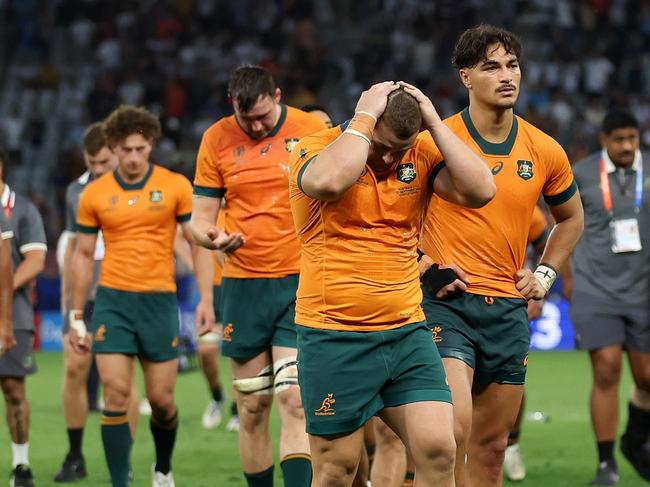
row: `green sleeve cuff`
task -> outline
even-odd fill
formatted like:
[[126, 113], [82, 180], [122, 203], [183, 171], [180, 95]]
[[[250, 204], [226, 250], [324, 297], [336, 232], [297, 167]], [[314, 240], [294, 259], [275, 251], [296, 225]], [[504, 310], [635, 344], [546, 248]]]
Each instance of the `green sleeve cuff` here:
[[176, 217], [177, 222], [182, 223], [188, 222], [191, 218], [191, 212], [189, 213], [178, 215]]
[[578, 190], [578, 186], [574, 179], [569, 187], [560, 193], [556, 195], [544, 195], [544, 199], [547, 204], [553, 206], [559, 205], [565, 203], [575, 195]]
[[99, 227], [95, 227], [87, 226], [77, 223], [76, 226], [76, 231], [81, 233], [90, 234], [95, 234], [99, 232]]
[[428, 186], [432, 191], [433, 189], [434, 183], [437, 176], [446, 166], [446, 164], [444, 160], [436, 164], [430, 172], [428, 179]]
[[194, 185], [193, 188], [193, 194], [199, 196], [215, 198], [220, 198], [224, 196], [226, 192], [226, 188], [216, 188]]
[[304, 172], [312, 161], [317, 157], [313, 156], [307, 161], [305, 163], [301, 168], [297, 176], [297, 185], [300, 190], [304, 193], [302, 186], [302, 179]]
[[532, 241], [531, 240], [531, 244], [534, 248], [535, 247], [546, 241], [547, 238], [550, 233], [550, 228], [546, 227], [539, 236]]

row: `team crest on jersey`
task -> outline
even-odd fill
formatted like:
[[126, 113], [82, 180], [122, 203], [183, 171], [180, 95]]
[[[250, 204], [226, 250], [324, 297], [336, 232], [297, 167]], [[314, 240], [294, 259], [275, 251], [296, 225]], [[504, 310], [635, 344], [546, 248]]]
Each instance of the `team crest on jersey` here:
[[517, 163], [518, 167], [517, 172], [518, 176], [524, 180], [530, 180], [534, 176], [533, 171], [533, 165], [532, 161], [524, 160], [518, 160]]
[[396, 171], [396, 176], [399, 181], [408, 184], [415, 180], [417, 175], [414, 166], [413, 162], [406, 162], [397, 166]]
[[297, 138], [289, 138], [285, 139], [285, 148], [288, 153], [291, 153], [299, 141], [299, 139]]
[[163, 197], [162, 192], [163, 191], [157, 190], [153, 190], [155, 191], [150, 191], [150, 196], [149, 198], [151, 202], [156, 203], [161, 202]]

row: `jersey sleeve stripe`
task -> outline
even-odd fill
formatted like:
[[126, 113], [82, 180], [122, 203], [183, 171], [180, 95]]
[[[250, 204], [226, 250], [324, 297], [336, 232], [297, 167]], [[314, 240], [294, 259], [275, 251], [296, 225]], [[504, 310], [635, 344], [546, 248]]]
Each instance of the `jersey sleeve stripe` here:
[[305, 162], [299, 171], [297, 177], [297, 185], [300, 190], [300, 191], [304, 192], [302, 186], [302, 177], [305, 171], [309, 165], [317, 156], [313, 156]]
[[45, 243], [37, 242], [31, 242], [33, 243], [28, 243], [21, 246], [20, 246], [19, 250], [21, 254], [32, 251], [39, 250], [43, 251], [47, 251], [47, 246]]
[[98, 233], [99, 229], [99, 227], [95, 227], [87, 226], [78, 223], [77, 222], [76, 227], [77, 232], [88, 234]]
[[568, 201], [572, 197], [577, 193], [578, 187], [574, 179], [569, 187], [560, 193], [556, 195], [544, 195], [544, 199], [547, 204], [553, 206], [562, 204]]
[[224, 196], [226, 192], [226, 188], [214, 188], [203, 186], [197, 185], [193, 185], [193, 194], [199, 196], [215, 198], [220, 198]]
[[436, 178], [442, 169], [446, 167], [446, 165], [445, 161], [441, 161], [435, 166], [434, 166], [429, 175], [429, 188], [433, 189], [433, 186]]
[[191, 212], [189, 213], [184, 214], [180, 215], [177, 215], [176, 218], [177, 222], [182, 223], [188, 222], [191, 218]]

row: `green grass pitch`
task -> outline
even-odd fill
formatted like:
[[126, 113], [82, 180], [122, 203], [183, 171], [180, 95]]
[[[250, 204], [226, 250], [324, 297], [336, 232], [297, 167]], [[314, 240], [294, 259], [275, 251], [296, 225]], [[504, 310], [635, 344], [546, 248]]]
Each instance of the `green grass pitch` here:
[[[579, 352], [537, 352], [530, 355], [528, 379], [528, 411], [544, 411], [551, 419], [547, 422], [524, 422], [521, 444], [529, 475], [521, 485], [531, 487], [571, 487], [588, 485], [594, 475], [596, 464], [596, 452], [588, 414], [588, 394], [591, 376], [587, 355]], [[197, 370], [179, 375], [177, 393], [181, 421], [173, 464], [177, 487], [234, 487], [246, 485], [240, 471], [236, 434], [224, 431], [226, 417], [218, 430], [206, 431], [201, 426], [201, 416], [208, 399], [207, 390], [201, 373]], [[37, 487], [55, 486], [52, 478], [68, 448], [59, 397], [62, 374], [62, 356], [56, 353], [40, 353], [37, 357], [40, 372], [28, 379], [28, 394], [32, 410], [30, 448], [30, 457]], [[84, 451], [90, 476], [76, 486], [107, 486], [108, 477], [101, 446], [98, 414], [91, 414], [84, 436]], [[143, 416], [133, 451], [132, 460], [135, 476], [134, 487], [151, 485], [150, 470], [153, 459], [153, 447], [147, 419]], [[620, 487], [648, 485], [638, 477], [617, 449], [617, 459], [621, 476]], [[11, 454], [7, 428], [3, 426], [0, 430], [0, 478], [9, 474]], [[627, 415], [627, 397], [630, 387], [629, 371], [626, 366], [621, 391], [621, 413], [625, 421]], [[271, 432], [277, 446], [278, 420], [274, 411]], [[225, 383], [229, 374], [226, 361], [222, 360], [222, 376]], [[282, 485], [279, 467], [276, 462], [276, 486]], [[625, 422], [620, 421], [619, 431]]]

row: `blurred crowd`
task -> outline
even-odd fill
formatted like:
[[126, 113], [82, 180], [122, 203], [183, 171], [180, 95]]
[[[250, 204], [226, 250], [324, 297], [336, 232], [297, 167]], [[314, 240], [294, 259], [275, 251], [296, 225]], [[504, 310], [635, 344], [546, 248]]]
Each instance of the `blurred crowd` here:
[[[466, 105], [466, 94], [450, 62], [453, 41], [462, 29], [482, 22], [502, 25], [518, 33], [524, 42], [523, 70], [524, 80], [517, 112], [556, 138], [575, 161], [598, 148], [597, 130], [605, 111], [612, 102], [629, 104], [641, 122], [644, 144], [650, 145], [650, 0], [633, 0], [333, 0], [63, 0], [44, 2], [36, 0], [0, 0], [4, 25], [2, 32], [2, 75], [13, 67], [23, 88], [55, 95], [65, 88], [72, 94], [59, 117], [60, 133], [55, 149], [58, 169], [49, 175], [55, 188], [62, 188], [82, 171], [79, 140], [88, 123], [104, 118], [119, 103], [143, 105], [160, 115], [164, 129], [156, 160], [190, 176], [201, 134], [211, 123], [231, 112], [225, 89], [230, 70], [243, 63], [259, 63], [272, 71], [282, 89], [285, 102], [296, 106], [317, 102], [327, 107], [335, 121], [347, 119], [361, 90], [378, 80], [402, 79], [414, 82], [430, 96], [443, 116], [450, 115]], [[0, 125], [4, 132], [4, 144], [18, 165], [25, 157], [24, 146], [42, 143], [45, 123], [52, 114], [45, 110], [3, 110]]]

